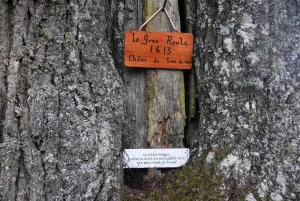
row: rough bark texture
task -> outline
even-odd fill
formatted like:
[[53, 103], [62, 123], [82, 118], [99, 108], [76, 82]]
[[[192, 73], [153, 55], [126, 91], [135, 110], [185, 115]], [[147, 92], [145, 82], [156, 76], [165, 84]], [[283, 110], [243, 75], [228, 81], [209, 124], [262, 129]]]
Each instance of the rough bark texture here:
[[119, 200], [122, 167], [120, 159], [120, 155], [123, 113], [123, 84], [117, 72], [107, 44], [107, 30], [108, 24], [106, 18], [108, 13], [109, 1], [91, 1], [87, 0], [77, 1], [45, 1], [24, 0], [20, 1], [0, 1], [1, 26], [0, 41], [0, 85], [1, 97], [0, 102], [1, 110], [0, 115], [1, 121], [0, 130], [1, 142], [0, 196], [2, 200]]
[[244, 189], [246, 193], [246, 200], [299, 200], [300, 196], [299, 139], [300, 128], [299, 113], [300, 109], [299, 44], [299, 1], [293, 0], [268, 1], [256, 0], [246, 1], [242, 0], [216, 1], [201, 0], [192, 2], [196, 9], [193, 21], [195, 38], [195, 63], [200, 113], [199, 125], [200, 129], [196, 140], [199, 144], [199, 156], [206, 150], [210, 151], [207, 161], [211, 161], [216, 150], [227, 150], [230, 154], [218, 165], [224, 177], [222, 188], [229, 200], [234, 199], [236, 191], [231, 189], [238, 188]]

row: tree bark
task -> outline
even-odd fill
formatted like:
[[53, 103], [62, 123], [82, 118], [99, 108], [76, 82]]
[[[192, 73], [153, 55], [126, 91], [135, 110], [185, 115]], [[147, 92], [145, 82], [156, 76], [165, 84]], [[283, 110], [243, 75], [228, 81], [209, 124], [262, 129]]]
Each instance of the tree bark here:
[[1, 97], [0, 101], [1, 109], [1, 166], [0, 179], [1, 187], [0, 194], [2, 200], [119, 200], [122, 167], [120, 154], [123, 117], [123, 85], [116, 69], [107, 44], [107, 23], [106, 19], [109, 2], [103, 1], [43, 1], [25, 0], [23, 1], [1, 1], [0, 6], [1, 19], [0, 54]]
[[224, 177], [223, 184], [223, 190], [230, 200], [236, 198], [233, 191], [229, 191], [233, 183], [244, 189], [249, 200], [254, 194], [256, 199], [289, 200], [299, 200], [299, 158], [296, 153], [299, 152], [299, 80], [299, 31], [297, 27], [299, 20], [299, 1], [288, 0], [284, 1], [210, 1], [192, 1], [195, 8], [194, 30], [195, 42], [195, 67], [197, 79], [198, 99], [200, 113], [198, 138], [199, 146], [199, 156], [206, 150], [213, 153], [218, 150], [228, 150], [230, 154], [218, 165]]

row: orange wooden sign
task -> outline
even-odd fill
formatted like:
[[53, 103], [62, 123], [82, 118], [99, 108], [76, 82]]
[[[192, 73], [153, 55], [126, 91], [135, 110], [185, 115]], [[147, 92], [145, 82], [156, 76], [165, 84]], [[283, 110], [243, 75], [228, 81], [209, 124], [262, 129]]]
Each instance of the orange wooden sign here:
[[132, 30], [126, 31], [125, 36], [124, 64], [129, 67], [152, 68], [177, 69], [191, 69], [192, 65], [193, 41], [193, 35], [189, 33], [165, 32], [159, 32], [137, 31]]

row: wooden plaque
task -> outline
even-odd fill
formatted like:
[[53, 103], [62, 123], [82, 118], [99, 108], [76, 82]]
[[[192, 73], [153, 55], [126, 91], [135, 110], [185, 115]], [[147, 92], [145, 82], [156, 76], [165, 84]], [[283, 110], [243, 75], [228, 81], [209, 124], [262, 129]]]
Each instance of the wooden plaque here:
[[189, 33], [165, 32], [159, 32], [137, 31], [132, 30], [126, 31], [125, 36], [124, 64], [129, 67], [152, 68], [177, 69], [191, 69], [192, 65], [193, 41], [193, 35]]

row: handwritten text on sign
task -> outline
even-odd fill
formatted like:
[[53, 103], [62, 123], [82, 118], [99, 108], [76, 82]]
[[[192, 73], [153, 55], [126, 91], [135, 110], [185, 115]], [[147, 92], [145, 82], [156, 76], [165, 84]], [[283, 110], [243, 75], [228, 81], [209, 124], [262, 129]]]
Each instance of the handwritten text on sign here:
[[124, 168], [165, 168], [178, 167], [182, 166], [188, 161], [189, 157], [189, 149], [179, 148], [174, 148], [170, 149], [125, 149], [123, 153], [124, 161]]
[[131, 31], [126, 31], [125, 36], [124, 64], [129, 67], [157, 68], [176, 69], [190, 69], [192, 66], [193, 38], [193, 35], [189, 33], [163, 32]]

